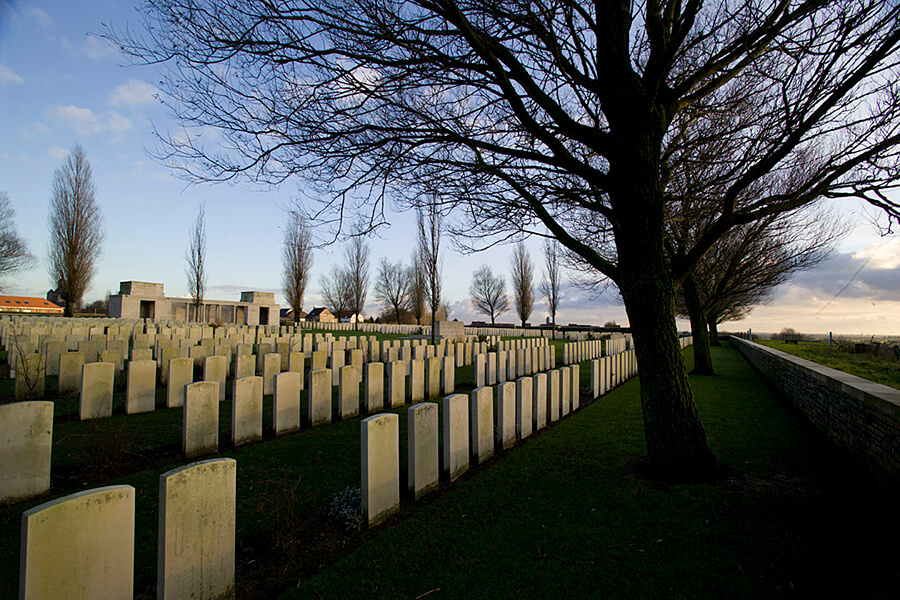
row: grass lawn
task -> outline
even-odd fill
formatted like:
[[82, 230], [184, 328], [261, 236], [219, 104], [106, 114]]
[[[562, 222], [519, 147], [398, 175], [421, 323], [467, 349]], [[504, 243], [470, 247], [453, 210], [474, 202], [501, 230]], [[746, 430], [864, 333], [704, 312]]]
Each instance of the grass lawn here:
[[399, 598], [543, 598], [650, 598], [897, 597], [900, 571], [892, 552], [878, 552], [878, 541], [895, 539], [898, 530], [891, 500], [857, 476], [857, 471], [770, 393], [733, 348], [712, 349], [719, 377], [691, 379], [712, 449], [732, 473], [721, 481], [707, 484], [663, 485], [648, 481], [634, 470], [644, 450], [637, 380], [629, 383], [522, 446], [473, 477], [469, 477], [401, 518], [389, 521], [377, 534], [331, 567], [281, 596], [285, 599], [382, 597]]
[[839, 349], [837, 345], [830, 348], [827, 343], [819, 342], [802, 342], [798, 344], [788, 344], [780, 340], [753, 340], [759, 343], [819, 364], [898, 389], [900, 389], [900, 359], [879, 357], [869, 354], [859, 354]]
[[[888, 498], [855, 475], [855, 470], [771, 394], [732, 348], [713, 349], [720, 377], [692, 379], [711, 446], [732, 474], [716, 483], [668, 486], [648, 481], [637, 468], [645, 451], [636, 379], [415, 504], [404, 496], [400, 514], [372, 531], [354, 532], [326, 514], [333, 495], [360, 484], [359, 419], [355, 419], [276, 438], [267, 431], [263, 442], [235, 448], [224, 446], [218, 455], [237, 459], [237, 587], [238, 599], [391, 597], [414, 598], [431, 591], [427, 598], [588, 597], [764, 597], [897, 595], [900, 570], [891, 553], [877, 554], [875, 540], [893, 539], [900, 528], [888, 515]], [[166, 409], [142, 415], [123, 415], [84, 424], [64, 417], [54, 424], [53, 488], [46, 497], [0, 508], [0, 599], [17, 597], [20, 514], [27, 508], [81, 489], [122, 483], [135, 486], [137, 496], [135, 594], [140, 599], [155, 597], [158, 474], [190, 462], [178, 457], [182, 409]], [[406, 407], [399, 409], [401, 465], [406, 461]], [[457, 370], [457, 388], [471, 390], [472, 367]], [[221, 439], [228, 438], [230, 401], [221, 404]], [[589, 364], [581, 363], [582, 403], [588, 398]], [[271, 397], [265, 397], [266, 423], [270, 422]], [[401, 489], [405, 488], [405, 468], [401, 470]]]

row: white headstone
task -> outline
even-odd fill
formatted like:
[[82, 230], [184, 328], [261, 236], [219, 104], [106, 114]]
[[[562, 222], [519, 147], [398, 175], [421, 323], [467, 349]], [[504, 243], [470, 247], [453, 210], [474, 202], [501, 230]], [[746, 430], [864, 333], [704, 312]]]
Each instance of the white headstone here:
[[493, 388], [489, 387], [475, 388], [470, 394], [470, 432], [471, 458], [478, 464], [482, 463], [494, 454], [494, 430], [493, 407]]
[[126, 387], [126, 414], [149, 412], [155, 410], [156, 394], [156, 379], [157, 371], [156, 362], [152, 360], [131, 360], [128, 364]]
[[273, 402], [273, 415], [275, 435], [281, 435], [295, 431], [300, 428], [300, 385], [302, 381], [301, 373], [290, 371], [278, 374], [275, 378], [275, 390]]
[[399, 415], [388, 413], [369, 417], [361, 421], [361, 471], [362, 475], [361, 496], [362, 513], [364, 522], [370, 527], [380, 522], [399, 510], [400, 502], [399, 457]]
[[454, 394], [443, 399], [442, 406], [442, 426], [443, 430], [442, 443], [442, 451], [443, 459], [442, 468], [452, 482], [469, 469], [469, 398], [464, 394]]
[[[254, 376], [235, 380], [233, 392], [231, 431], [234, 446], [262, 439], [263, 389], [264, 385], [262, 377]], [[269, 355], [279, 357], [278, 353]]]
[[50, 476], [54, 403], [47, 401], [12, 402], [0, 406], [0, 503], [19, 501], [42, 494], [50, 489]]
[[22, 518], [19, 595], [20, 600], [132, 600], [133, 594], [135, 500], [133, 486], [117, 485], [79, 492], [45, 503], [25, 511]]
[[179, 600], [184, 599], [211, 600], [234, 598], [236, 516], [236, 461], [228, 457], [195, 463], [161, 474], [159, 484], [159, 516], [157, 596], [158, 600]]
[[189, 458], [218, 451], [219, 425], [219, 401], [218, 382], [205, 382], [190, 383], [185, 386], [185, 401], [183, 415], [183, 434], [182, 445], [185, 456]]
[[82, 382], [79, 406], [79, 419], [84, 420], [109, 417], [112, 413], [112, 406], [115, 366], [111, 363], [97, 363], [86, 363], [82, 370]]
[[436, 489], [439, 483], [439, 440], [438, 403], [425, 402], [411, 406], [408, 410], [408, 486], [410, 491], [416, 499]]

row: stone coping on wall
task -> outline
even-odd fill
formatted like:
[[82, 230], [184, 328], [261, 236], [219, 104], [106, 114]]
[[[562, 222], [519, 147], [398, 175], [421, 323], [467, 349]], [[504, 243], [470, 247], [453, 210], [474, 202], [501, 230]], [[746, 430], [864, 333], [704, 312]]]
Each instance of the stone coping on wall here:
[[739, 338], [731, 337], [731, 343], [745, 344], [777, 357], [791, 364], [819, 382], [844, 393], [888, 415], [900, 420], [900, 390], [804, 359], [774, 348]]

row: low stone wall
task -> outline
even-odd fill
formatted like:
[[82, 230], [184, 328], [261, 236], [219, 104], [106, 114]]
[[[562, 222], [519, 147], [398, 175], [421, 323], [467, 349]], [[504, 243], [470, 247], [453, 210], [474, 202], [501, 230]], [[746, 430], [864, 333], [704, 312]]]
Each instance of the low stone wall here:
[[730, 343], [743, 354], [747, 361], [759, 371], [827, 437], [859, 458], [878, 483], [890, 489], [900, 489], [900, 390], [886, 386], [802, 359], [786, 353], [732, 336]]

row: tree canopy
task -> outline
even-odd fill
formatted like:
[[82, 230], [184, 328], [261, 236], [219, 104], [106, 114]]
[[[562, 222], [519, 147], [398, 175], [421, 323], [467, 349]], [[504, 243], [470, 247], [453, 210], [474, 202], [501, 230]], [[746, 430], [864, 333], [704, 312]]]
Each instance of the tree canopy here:
[[[548, 236], [619, 287], [636, 341], [648, 452], [653, 463], [674, 473], [708, 473], [714, 466], [688, 385], [674, 323], [677, 288], [705, 253], [730, 229], [793, 210], [822, 198], [860, 197], [900, 221], [900, 212], [887, 193], [899, 183], [900, 99], [897, 88], [900, 7], [883, 1], [767, 0], [578, 3], [567, 0], [411, 0], [298, 0], [273, 3], [266, 0], [144, 0], [142, 27], [110, 35], [134, 62], [158, 65], [171, 110], [190, 128], [216, 127], [230, 143], [205, 145], [203, 136], [162, 136], [161, 157], [190, 178], [215, 181], [243, 177], [270, 183], [298, 177], [325, 200], [318, 217], [342, 224], [345, 213], [363, 214], [369, 227], [382, 223], [386, 201], [394, 200], [404, 206], [439, 204], [458, 242], [476, 248], [524, 234]], [[674, 252], [668, 234], [686, 201], [703, 209], [705, 225]], [[722, 159], [705, 166], [688, 199], [672, 181], [701, 147], [714, 152]]]

